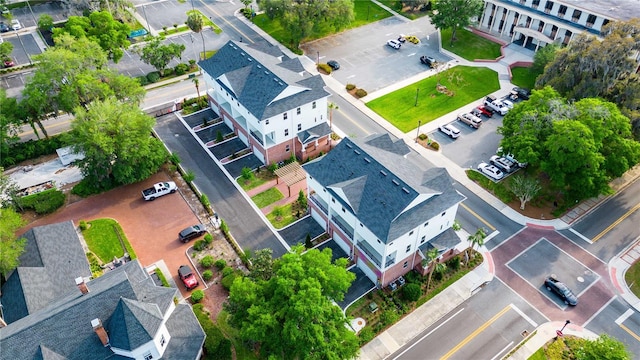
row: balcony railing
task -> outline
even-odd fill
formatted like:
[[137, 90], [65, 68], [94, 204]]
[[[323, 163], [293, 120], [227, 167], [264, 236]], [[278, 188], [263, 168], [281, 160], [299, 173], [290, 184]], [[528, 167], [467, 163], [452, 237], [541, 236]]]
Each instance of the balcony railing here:
[[341, 230], [343, 230], [346, 235], [348, 235], [350, 240], [353, 240], [354, 234], [353, 228], [347, 224], [346, 223], [343, 219], [337, 216], [332, 216], [331, 219]]
[[366, 254], [369, 259], [379, 268], [381, 264], [381, 260], [380, 258], [381, 256], [374, 251], [376, 250], [371, 249], [367, 243], [363, 241], [358, 241], [357, 246], [362, 252]]
[[324, 205], [321, 199], [316, 195], [312, 195], [310, 198], [314, 204], [320, 208], [323, 212], [324, 214], [328, 214], [328, 210], [325, 204]]
[[260, 144], [264, 146], [264, 143], [262, 139], [262, 136], [260, 136], [257, 134], [252, 130], [250, 130], [250, 133]]

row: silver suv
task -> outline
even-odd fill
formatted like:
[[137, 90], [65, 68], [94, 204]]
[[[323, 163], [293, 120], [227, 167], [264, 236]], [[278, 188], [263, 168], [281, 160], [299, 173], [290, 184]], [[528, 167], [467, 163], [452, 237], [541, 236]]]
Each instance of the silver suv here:
[[497, 155], [492, 155], [489, 162], [502, 170], [507, 173], [511, 173], [517, 169], [517, 165], [513, 162], [503, 157], [501, 157]]
[[462, 122], [468, 125], [473, 128], [478, 129], [482, 124], [482, 120], [478, 117], [470, 113], [460, 113], [462, 114], [458, 114], [457, 118]]

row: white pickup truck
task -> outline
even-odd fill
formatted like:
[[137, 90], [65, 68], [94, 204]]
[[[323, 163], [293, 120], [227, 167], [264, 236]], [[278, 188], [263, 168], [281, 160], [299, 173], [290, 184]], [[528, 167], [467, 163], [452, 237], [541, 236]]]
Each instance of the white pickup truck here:
[[496, 99], [493, 95], [488, 95], [484, 101], [484, 105], [492, 109], [496, 112], [503, 116], [509, 111], [509, 107], [500, 100]]
[[152, 201], [159, 197], [167, 194], [177, 192], [177, 187], [175, 182], [170, 181], [168, 182], [162, 182], [154, 184], [154, 186], [146, 189], [142, 191], [143, 198], [147, 201]]

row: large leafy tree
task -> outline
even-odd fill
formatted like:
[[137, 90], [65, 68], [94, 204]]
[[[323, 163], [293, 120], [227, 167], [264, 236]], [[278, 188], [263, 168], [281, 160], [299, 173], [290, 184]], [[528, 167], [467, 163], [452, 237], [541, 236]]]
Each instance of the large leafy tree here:
[[7, 41], [5, 42], [0, 43], [0, 59], [4, 59], [9, 56], [12, 52], [14, 48], [12, 43], [11, 43]]
[[21, 111], [17, 101], [15, 98], [7, 98], [5, 89], [0, 88], [0, 113], [0, 157], [6, 155], [10, 146], [18, 141], [19, 141], [18, 132], [18, 128], [21, 123]]
[[158, 170], [167, 157], [166, 153], [160, 141], [151, 135], [154, 119], [145, 114], [135, 105], [128, 103], [123, 103], [114, 98], [110, 98], [103, 101], [94, 101], [89, 109], [79, 108], [71, 125], [75, 142], [74, 146], [75, 150], [83, 153], [85, 157], [80, 162], [80, 167], [84, 176], [83, 182], [94, 189], [105, 189], [115, 185], [133, 183], [147, 178]]
[[77, 38], [86, 38], [98, 44], [106, 53], [109, 59], [117, 63], [122, 58], [124, 51], [129, 45], [128, 36], [130, 31], [129, 27], [121, 22], [114, 19], [108, 11], [97, 11], [91, 13], [88, 17], [70, 16], [64, 28], [54, 28], [53, 33], [54, 39], [63, 34], [69, 34]]
[[341, 301], [355, 276], [346, 270], [347, 260], [343, 258], [331, 263], [331, 249], [326, 249], [321, 252], [316, 249], [303, 253], [304, 247], [298, 246], [273, 263], [273, 276], [265, 279], [261, 276], [239, 278], [233, 283], [226, 308], [230, 311], [232, 324], [240, 330], [240, 335], [245, 340], [258, 343], [263, 356], [281, 359], [349, 359], [356, 356], [359, 349], [358, 340], [355, 334], [347, 328], [347, 320], [339, 307], [331, 301]]
[[593, 340], [586, 339], [582, 339], [577, 342], [577, 349], [574, 349], [574, 354], [578, 360], [600, 360], [604, 359], [611, 360], [628, 360], [632, 358], [624, 343], [606, 334], [601, 334], [599, 337]]
[[[201, 58], [206, 58], [206, 54], [205, 41], [202, 31], [204, 27], [204, 20], [202, 16], [199, 12], [192, 12], [188, 15], [186, 23], [190, 30], [201, 35], [203, 50], [202, 54], [203, 54]], [[196, 60], [200, 60], [200, 57]]]
[[353, 5], [353, 0], [262, 0], [257, 3], [261, 10], [265, 11], [269, 18], [279, 20], [290, 36], [292, 47], [297, 47], [302, 40], [313, 34], [331, 32], [336, 32], [345, 29], [354, 19]]
[[165, 44], [163, 41], [164, 39], [160, 37], [151, 37], [145, 45], [136, 49], [142, 61], [154, 67], [163, 75], [166, 68], [171, 61], [177, 58], [181, 58], [181, 54], [185, 49], [185, 45], [182, 44], [170, 43]]
[[433, 12], [431, 16], [431, 23], [437, 28], [441, 30], [446, 29], [452, 29], [452, 35], [450, 41], [451, 45], [456, 39], [456, 33], [458, 28], [463, 28], [471, 24], [472, 19], [479, 17], [481, 14], [483, 6], [483, 0], [432, 0], [432, 6]]
[[0, 230], [0, 274], [6, 277], [10, 271], [16, 268], [19, 264], [19, 256], [24, 252], [25, 240], [16, 238], [16, 231], [25, 224], [25, 222], [18, 213], [11, 208], [4, 208], [0, 207]]
[[549, 85], [558, 91], [564, 97], [577, 100], [590, 97], [601, 97], [616, 104], [620, 107], [623, 114], [631, 119], [636, 137], [640, 139], [640, 78], [636, 72], [638, 66], [635, 55], [640, 49], [640, 19], [635, 18], [625, 22], [612, 22], [603, 27], [601, 39], [585, 33], [578, 36], [565, 48], [557, 51], [556, 56], [547, 66], [544, 72], [537, 80], [537, 87]]
[[580, 199], [593, 196], [608, 191], [608, 180], [619, 176], [640, 161], [640, 144], [632, 139], [630, 122], [615, 105], [600, 99], [588, 98], [572, 103], [568, 102], [549, 86], [541, 90], [534, 91], [529, 101], [522, 103], [507, 114], [503, 120], [503, 124], [498, 131], [503, 135], [502, 146], [524, 162], [539, 168], [548, 175], [554, 188], [567, 193], [570, 199]]

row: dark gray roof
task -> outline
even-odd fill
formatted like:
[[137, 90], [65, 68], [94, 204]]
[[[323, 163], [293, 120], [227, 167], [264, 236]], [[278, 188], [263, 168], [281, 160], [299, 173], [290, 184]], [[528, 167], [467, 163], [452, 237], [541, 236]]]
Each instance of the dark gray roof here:
[[193, 311], [189, 305], [181, 304], [177, 305], [171, 317], [167, 320], [166, 325], [167, 329], [171, 335], [170, 345], [166, 350], [162, 359], [176, 360], [187, 359], [196, 359], [195, 355], [201, 351], [205, 338], [204, 332]]
[[560, 0], [559, 3], [563, 3], [573, 7], [580, 8], [603, 16], [610, 19], [619, 20], [629, 20], [633, 18], [640, 17], [640, 5], [637, 0], [592, 0], [588, 1], [580, 0]]
[[[37, 312], [0, 329], [0, 360], [55, 359], [52, 354], [56, 354], [65, 359], [86, 359], [89, 353], [92, 359], [123, 359], [101, 344], [91, 325], [91, 321], [96, 318], [101, 319], [112, 343], [128, 343], [131, 347], [144, 339], [147, 333], [158, 326], [157, 312], [165, 314], [177, 293], [176, 289], [156, 286], [136, 259], [87, 283], [89, 293], [82, 295], [78, 289], [70, 292], [64, 297]], [[193, 313], [190, 319], [179, 306], [167, 320], [167, 324], [178, 323], [171, 328], [192, 327], [187, 334], [178, 332], [175, 338], [167, 326], [172, 337], [167, 346], [167, 353], [178, 354], [174, 350], [179, 348], [181, 356], [162, 357], [168, 359], [196, 359], [199, 352], [197, 345], [185, 344], [191, 342], [201, 345], [204, 338], [204, 333], [199, 325], [193, 326]], [[125, 327], [126, 334], [114, 333]], [[121, 315], [132, 318], [122, 319]]]
[[325, 121], [313, 127], [302, 131], [297, 134], [298, 138], [302, 144], [306, 144], [312, 141], [314, 141], [327, 135], [331, 134], [330, 126]]
[[[199, 62], [199, 66], [221, 86], [232, 95], [259, 120], [268, 118], [330, 95], [324, 89], [325, 84], [320, 75], [312, 75], [305, 71], [298, 58], [289, 58], [276, 47], [264, 44], [256, 45], [229, 41], [210, 58]], [[290, 90], [295, 88], [299, 89], [280, 99], [277, 98], [286, 90]]]
[[10, 323], [41, 309], [65, 295], [70, 291], [76, 289], [75, 278], [80, 277], [91, 277], [89, 264], [72, 221], [48, 225], [33, 228], [22, 235], [26, 239], [25, 252], [19, 257], [20, 263], [18, 268], [10, 274], [7, 282], [2, 287], [2, 304], [6, 322]]
[[389, 134], [371, 136], [358, 143], [346, 137], [330, 152], [322, 158], [303, 165], [308, 174], [321, 184], [348, 209], [383, 242], [387, 243], [402, 235], [464, 199], [452, 186], [452, 180], [445, 169], [435, 167], [418, 154], [410, 149], [402, 140], [393, 139]]
[[435, 248], [439, 251], [445, 251], [453, 248], [461, 242], [460, 238], [452, 228], [449, 228], [443, 232], [432, 239], [419, 246], [419, 248], [425, 256], [429, 250]]

